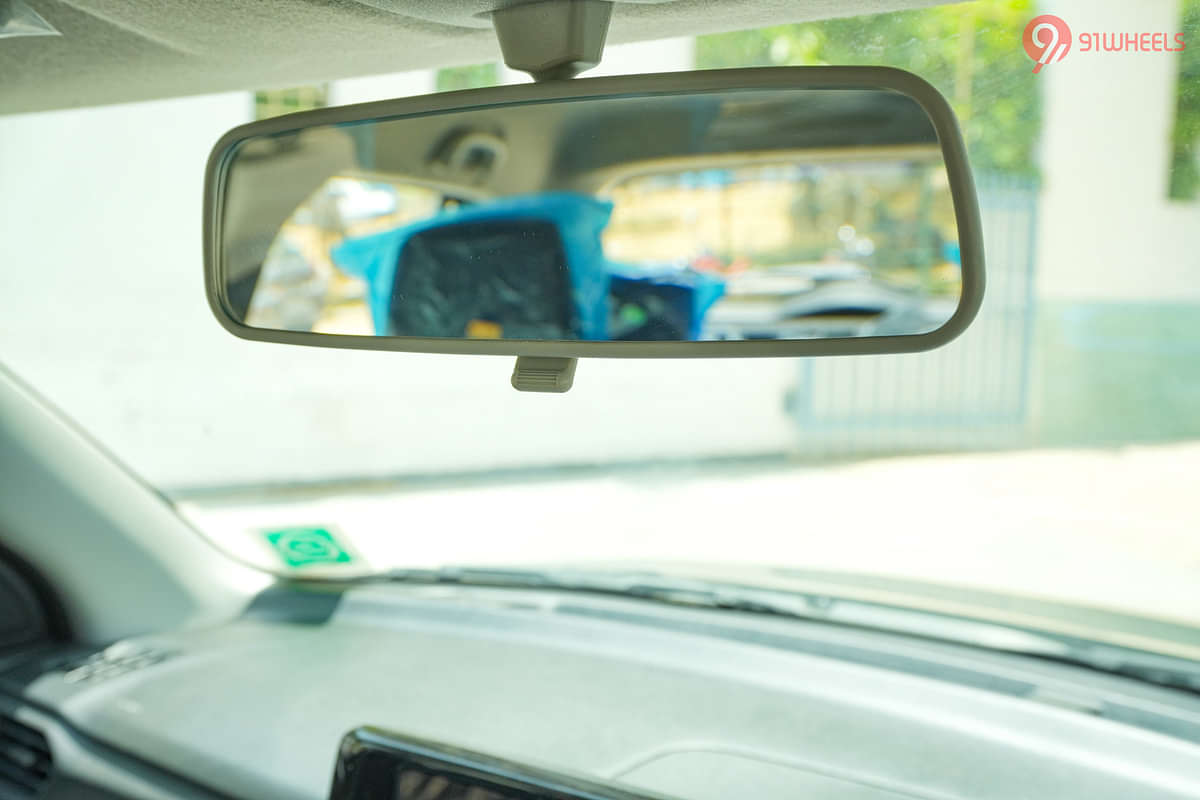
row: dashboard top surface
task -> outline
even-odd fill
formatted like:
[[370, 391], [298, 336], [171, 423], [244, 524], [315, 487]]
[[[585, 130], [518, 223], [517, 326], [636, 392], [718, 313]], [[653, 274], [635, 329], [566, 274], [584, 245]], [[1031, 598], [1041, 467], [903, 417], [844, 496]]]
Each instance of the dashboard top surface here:
[[906, 639], [740, 613], [671, 608], [650, 602], [523, 590], [367, 585], [336, 594], [284, 592], [227, 625], [148, 637], [121, 646], [158, 655], [132, 667], [79, 677], [61, 666], [3, 686], [87, 736], [226, 796], [285, 799], [327, 797], [339, 742], [348, 731], [367, 724], [680, 798], [724, 798], [753, 786], [756, 798], [817, 797], [833, 800], [1034, 796], [1063, 798], [1200, 797], [1200, 698], [1087, 675], [1078, 670]]

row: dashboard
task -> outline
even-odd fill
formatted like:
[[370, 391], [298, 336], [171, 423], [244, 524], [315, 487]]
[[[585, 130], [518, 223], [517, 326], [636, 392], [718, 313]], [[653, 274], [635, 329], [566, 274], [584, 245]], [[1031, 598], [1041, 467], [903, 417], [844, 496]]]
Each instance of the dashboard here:
[[739, 612], [675, 607], [642, 600], [570, 592], [379, 583], [337, 587], [275, 587], [263, 593], [237, 618], [223, 624], [131, 639], [101, 649], [43, 643], [0, 652], [0, 797], [19, 797], [324, 799], [330, 794], [339, 747], [347, 733], [367, 725], [607, 782], [635, 792], [696, 800], [736, 797], [871, 800], [970, 798], [1200, 798], [1200, 697], [1077, 668], [918, 639]]

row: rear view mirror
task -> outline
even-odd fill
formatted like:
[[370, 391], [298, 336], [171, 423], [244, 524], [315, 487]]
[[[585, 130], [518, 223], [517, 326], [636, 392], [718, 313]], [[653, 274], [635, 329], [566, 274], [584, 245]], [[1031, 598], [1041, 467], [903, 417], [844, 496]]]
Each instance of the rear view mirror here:
[[984, 283], [981, 233], [974, 190], [957, 124], [945, 100], [922, 79], [890, 68], [818, 68], [734, 70], [578, 80], [474, 90], [308, 112], [245, 125], [228, 133], [214, 149], [207, 171], [205, 251], [207, 291], [213, 311], [229, 331], [248, 339], [351, 348], [554, 357], [790, 356], [918, 351], [943, 344], [965, 329], [980, 305]]

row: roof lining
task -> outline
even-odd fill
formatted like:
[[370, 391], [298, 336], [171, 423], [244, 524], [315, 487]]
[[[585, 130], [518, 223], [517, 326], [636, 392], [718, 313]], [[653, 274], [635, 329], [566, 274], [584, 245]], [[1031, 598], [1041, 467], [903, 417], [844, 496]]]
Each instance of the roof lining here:
[[[25, 0], [63, 35], [0, 39], [0, 113], [15, 113], [310, 83], [366, 75], [499, 60], [498, 41], [485, 21], [490, 11], [513, 0], [155, 0], [133, 4], [123, 0]], [[621, 43], [925, 6], [932, 0], [622, 0], [615, 4], [608, 42]]]

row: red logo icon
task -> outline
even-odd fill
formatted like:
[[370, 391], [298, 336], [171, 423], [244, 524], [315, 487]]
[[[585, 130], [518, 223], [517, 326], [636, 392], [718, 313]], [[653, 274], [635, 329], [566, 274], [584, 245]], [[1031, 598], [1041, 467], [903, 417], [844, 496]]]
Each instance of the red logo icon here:
[[1062, 60], [1069, 52], [1072, 40], [1071, 32], [1067, 23], [1058, 16], [1047, 14], [1033, 18], [1025, 27], [1022, 39], [1024, 48], [1030, 58], [1035, 61], [1033, 72], [1038, 74], [1045, 65]]

